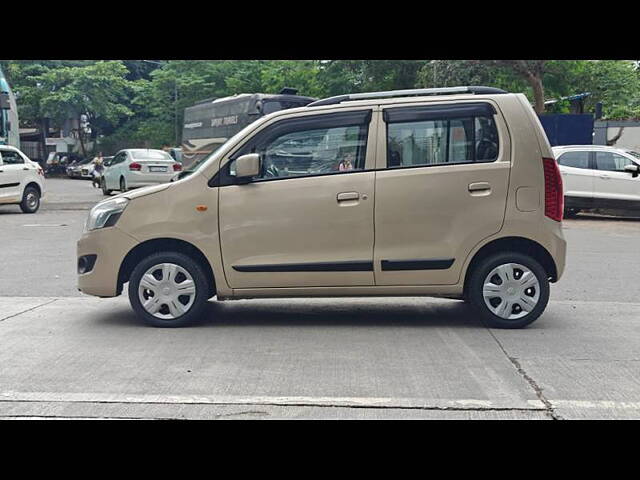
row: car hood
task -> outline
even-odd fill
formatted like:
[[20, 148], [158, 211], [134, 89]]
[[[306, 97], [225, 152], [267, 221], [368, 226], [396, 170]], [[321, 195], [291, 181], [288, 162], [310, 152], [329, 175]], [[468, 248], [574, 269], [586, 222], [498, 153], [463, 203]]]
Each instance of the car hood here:
[[118, 197], [122, 196], [131, 200], [141, 197], [157, 193], [165, 190], [171, 186], [170, 182], [163, 184], [146, 187], [141, 188], [126, 192], [122, 194], [117, 195]]

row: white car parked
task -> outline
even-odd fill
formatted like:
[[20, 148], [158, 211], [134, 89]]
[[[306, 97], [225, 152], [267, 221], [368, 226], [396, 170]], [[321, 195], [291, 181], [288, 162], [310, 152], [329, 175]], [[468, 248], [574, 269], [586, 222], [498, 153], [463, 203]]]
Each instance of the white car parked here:
[[32, 161], [17, 148], [5, 145], [0, 145], [0, 204], [19, 204], [24, 213], [35, 213], [40, 205], [40, 200], [44, 195], [45, 191], [44, 184], [44, 172], [38, 163]]
[[552, 147], [561, 172], [564, 186], [565, 216], [573, 216], [583, 209], [601, 208], [635, 210], [640, 210], [640, 153], [631, 150], [605, 146], [589, 145]]
[[127, 149], [120, 151], [114, 156], [109, 165], [104, 171], [101, 180], [101, 187], [105, 195], [110, 195], [112, 191], [117, 190], [124, 192], [132, 188], [147, 186], [170, 182], [175, 175], [182, 170], [182, 165], [174, 160], [169, 153], [161, 150], [147, 149]]

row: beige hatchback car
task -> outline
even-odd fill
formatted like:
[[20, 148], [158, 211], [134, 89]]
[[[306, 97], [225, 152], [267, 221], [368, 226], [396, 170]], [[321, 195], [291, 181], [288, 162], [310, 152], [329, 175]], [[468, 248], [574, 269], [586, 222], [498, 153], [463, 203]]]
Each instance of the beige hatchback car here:
[[549, 297], [549, 283], [558, 281], [564, 270], [566, 245], [562, 231], [563, 194], [561, 177], [545, 133], [525, 96], [489, 87], [456, 87], [342, 95], [321, 100], [304, 107], [272, 113], [249, 125], [200, 163], [186, 170], [179, 181], [120, 194], [93, 207], [78, 245], [78, 281], [81, 292], [102, 297], [118, 296], [127, 282], [131, 306], [149, 325], [164, 327], [184, 326], [201, 316], [208, 299], [216, 296], [218, 300], [265, 297], [436, 296], [468, 300], [491, 327], [518, 328], [530, 324], [545, 310]]

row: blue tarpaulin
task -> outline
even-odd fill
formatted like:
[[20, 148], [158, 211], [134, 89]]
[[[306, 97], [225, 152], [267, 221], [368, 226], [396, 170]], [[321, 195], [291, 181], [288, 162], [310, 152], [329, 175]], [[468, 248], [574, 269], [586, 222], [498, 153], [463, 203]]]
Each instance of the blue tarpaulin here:
[[589, 145], [593, 143], [594, 122], [594, 118], [592, 114], [550, 114], [548, 115], [539, 115], [540, 120], [551, 145], [553, 146], [566, 145]]

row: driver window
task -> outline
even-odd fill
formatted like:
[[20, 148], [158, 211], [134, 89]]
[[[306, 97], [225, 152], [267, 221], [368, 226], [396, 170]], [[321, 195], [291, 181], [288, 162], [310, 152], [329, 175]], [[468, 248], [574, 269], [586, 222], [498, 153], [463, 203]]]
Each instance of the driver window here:
[[[364, 169], [365, 158], [367, 127], [359, 125], [329, 128], [322, 128], [297, 131], [284, 134], [272, 140], [258, 151], [262, 160], [262, 175], [257, 179], [282, 178], [315, 175]], [[231, 165], [231, 175], [235, 166]]]
[[627, 165], [631, 165], [634, 163], [625, 157], [614, 153], [608, 152], [596, 152], [596, 165], [598, 170], [617, 172], [625, 172], [624, 167]]
[[1, 152], [4, 165], [8, 165], [25, 164], [24, 160], [21, 155], [17, 152], [10, 150], [4, 150]]

